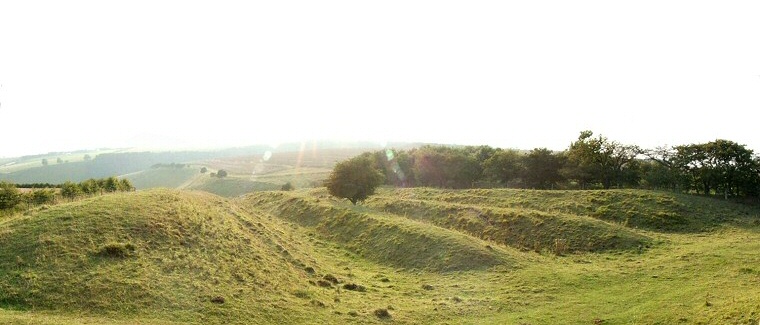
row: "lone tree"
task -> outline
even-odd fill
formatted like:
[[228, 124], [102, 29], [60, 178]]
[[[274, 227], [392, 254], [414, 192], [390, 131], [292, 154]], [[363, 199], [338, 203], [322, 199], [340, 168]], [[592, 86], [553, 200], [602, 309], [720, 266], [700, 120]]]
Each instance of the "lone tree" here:
[[228, 176], [228, 174], [226, 170], [221, 169], [217, 171], [216, 177], [220, 178], [224, 178], [224, 177]]
[[359, 156], [348, 160], [338, 163], [333, 170], [325, 184], [330, 194], [340, 198], [345, 198], [352, 202], [354, 205], [358, 202], [363, 201], [375, 192], [375, 189], [382, 184], [385, 178], [381, 173], [372, 166], [372, 162], [365, 156]]
[[208, 171], [207, 167], [203, 167], [200, 169], [200, 173], [204, 174]]

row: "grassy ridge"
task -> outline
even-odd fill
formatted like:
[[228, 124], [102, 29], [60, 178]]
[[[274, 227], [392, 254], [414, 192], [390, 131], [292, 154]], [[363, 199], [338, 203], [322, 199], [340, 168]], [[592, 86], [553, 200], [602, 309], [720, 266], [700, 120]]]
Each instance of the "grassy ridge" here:
[[243, 205], [264, 210], [305, 227], [312, 227], [323, 236], [344, 245], [360, 255], [373, 260], [403, 268], [417, 268], [438, 271], [480, 269], [495, 265], [514, 264], [501, 250], [496, 250], [477, 239], [444, 229], [435, 227], [396, 216], [365, 212], [348, 206], [331, 204], [327, 198], [319, 198], [304, 192], [265, 192], [246, 195]]
[[638, 190], [549, 191], [502, 189], [481, 189], [457, 191], [426, 188], [428, 189], [401, 189], [392, 193], [399, 199], [417, 199], [503, 208], [521, 208], [554, 213], [561, 213], [592, 217], [603, 220], [622, 224], [628, 227], [670, 232], [684, 232], [703, 231], [728, 220], [733, 216], [756, 214], [757, 210], [751, 207], [717, 199], [675, 193]]
[[476, 237], [501, 244], [538, 251], [549, 250], [558, 253], [586, 251], [598, 251], [622, 249], [640, 249], [647, 245], [650, 239], [620, 226], [610, 224], [588, 217], [557, 213], [551, 213], [527, 209], [482, 207], [475, 205], [456, 204], [422, 200], [398, 200], [390, 196], [368, 200], [368, 205], [374, 209], [428, 222], [438, 226], [459, 230]]

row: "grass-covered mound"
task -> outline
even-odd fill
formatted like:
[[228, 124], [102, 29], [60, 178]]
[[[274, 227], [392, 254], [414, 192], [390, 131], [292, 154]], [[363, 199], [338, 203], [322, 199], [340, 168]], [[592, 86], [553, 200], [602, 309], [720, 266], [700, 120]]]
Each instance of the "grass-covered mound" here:
[[513, 265], [514, 261], [504, 250], [491, 247], [481, 240], [457, 232], [389, 214], [379, 213], [337, 202], [324, 196], [318, 190], [309, 192], [266, 192], [250, 194], [241, 200], [241, 204], [251, 208], [260, 209], [286, 220], [294, 222], [305, 227], [312, 227], [322, 236], [340, 244], [366, 258], [385, 264], [408, 269], [414, 268], [432, 271], [445, 271], [481, 269], [497, 265]]
[[622, 249], [640, 249], [648, 244], [649, 239], [624, 227], [607, 223], [593, 218], [560, 213], [553, 213], [523, 208], [502, 208], [410, 199], [401, 200], [394, 198], [393, 194], [369, 200], [368, 205], [374, 209], [391, 213], [413, 219], [420, 220], [442, 227], [459, 230], [473, 236], [497, 243], [537, 251], [548, 250], [558, 254], [567, 252], [600, 251]]
[[447, 190], [425, 188], [401, 189], [385, 192], [383, 196], [389, 195], [398, 200], [412, 199], [502, 208], [521, 208], [559, 214], [568, 214], [591, 217], [621, 224], [628, 227], [670, 232], [682, 232], [705, 231], [722, 222], [727, 221], [733, 217], [754, 213], [752, 207], [718, 199], [667, 192], [640, 190], [619, 190], [555, 191], [500, 189]]
[[21, 216], [3, 221], [0, 233], [0, 309], [73, 311], [97, 314], [108, 313], [138, 316], [142, 314], [158, 315], [162, 318], [184, 320], [230, 319], [245, 316], [272, 322], [300, 319], [300, 312], [285, 313], [271, 306], [271, 301], [278, 301], [283, 294], [294, 290], [307, 281], [303, 269], [282, 256], [282, 252], [274, 248], [262, 225], [249, 221], [256, 216], [241, 216], [226, 201], [214, 195], [164, 190], [109, 195], [57, 206], [26, 216]]

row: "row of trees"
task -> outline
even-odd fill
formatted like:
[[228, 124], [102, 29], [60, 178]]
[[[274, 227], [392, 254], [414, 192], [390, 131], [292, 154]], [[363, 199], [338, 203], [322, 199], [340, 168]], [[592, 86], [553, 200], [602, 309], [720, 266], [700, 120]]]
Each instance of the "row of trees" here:
[[[401, 150], [387, 150], [365, 153], [355, 159], [363, 160], [382, 175], [381, 183], [402, 187], [425, 186], [447, 188], [505, 187], [539, 189], [642, 188], [659, 189], [734, 197], [757, 196], [760, 192], [760, 160], [752, 151], [744, 146], [728, 140], [717, 140], [707, 143], [683, 145], [646, 150], [634, 145], [622, 144], [600, 135], [595, 137], [592, 131], [583, 131], [575, 141], [564, 151], [554, 152], [545, 148], [537, 148], [530, 151], [522, 151], [481, 146], [452, 147], [448, 146], [425, 146], [407, 151]], [[348, 187], [358, 187], [356, 176]], [[351, 169], [338, 163], [335, 170]], [[327, 184], [336, 184], [335, 177], [331, 177]], [[357, 162], [351, 168], [358, 168], [361, 164]]]
[[130, 191], [134, 191], [136, 189], [127, 178], [119, 179], [115, 177], [108, 177], [110, 178], [96, 179], [91, 179], [78, 183], [67, 181], [60, 186], [61, 190], [61, 196], [67, 199], [72, 200], [78, 197], [100, 195], [107, 193]]
[[[24, 186], [20, 186], [20, 188], [33, 188], [30, 191], [22, 192], [16, 184], [0, 181], [0, 210], [12, 210], [25, 205], [28, 207], [35, 205], [52, 204], [58, 200], [59, 195], [63, 198], [71, 200], [83, 196], [90, 196], [113, 192], [126, 191], [131, 191], [136, 190], [128, 179], [119, 179], [114, 177], [99, 179], [90, 179], [79, 183], [67, 182], [60, 184], [47, 184], [51, 185], [45, 188]], [[60, 188], [60, 194], [56, 193], [58, 188]], [[29, 184], [20, 184], [23, 185], [31, 185]], [[33, 185], [41, 185], [39, 184], [30, 184]]]
[[[59, 157], [56, 159], [56, 163], [59, 164], [67, 163], [70, 161], [66, 160], [63, 160], [63, 159]], [[44, 166], [48, 166], [49, 164], [49, 162], [47, 158], [43, 158], [41, 161], [42, 165]], [[83, 157], [83, 160], [87, 161], [92, 160], [92, 158], [89, 154], [85, 154]]]
[[684, 145], [667, 148], [658, 148], [645, 153], [654, 164], [649, 168], [653, 177], [648, 181], [660, 188], [671, 188], [677, 191], [691, 190], [700, 194], [719, 194], [725, 197], [758, 196], [760, 192], [760, 161], [753, 151], [748, 149], [744, 146], [728, 140], [716, 140], [708, 143]]
[[[213, 177], [219, 178], [223, 178], [228, 176], [228, 172], [222, 168], [215, 173], [214, 172], [210, 173], [210, 176]], [[205, 168], [204, 166], [201, 170], [201, 173], [205, 173]]]
[[14, 184], [6, 182], [0, 182], [0, 210], [10, 210], [25, 203], [28, 205], [38, 205], [51, 203], [55, 201], [55, 191], [51, 189], [36, 189], [25, 193], [20, 191]]

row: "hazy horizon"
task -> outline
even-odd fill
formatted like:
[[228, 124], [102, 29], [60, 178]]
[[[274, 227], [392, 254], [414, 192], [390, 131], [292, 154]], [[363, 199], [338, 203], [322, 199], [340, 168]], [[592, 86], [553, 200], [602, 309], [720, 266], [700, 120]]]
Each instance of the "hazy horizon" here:
[[689, 1], [617, 3], [605, 1], [534, 1], [529, 3], [400, 1], [361, 3], [346, 1], [275, 3], [132, 2], [121, 4], [93, 1], [0, 3], [0, 74], [0, 124], [9, 138], [0, 147], [0, 158], [102, 147], [225, 147], [328, 139], [352, 141], [440, 143], [526, 149], [541, 147], [562, 151], [585, 129], [619, 142], [648, 148], [729, 139], [759, 151], [754, 113], [760, 106], [760, 21], [756, 17], [760, 4], [750, 1], [715, 4]]

